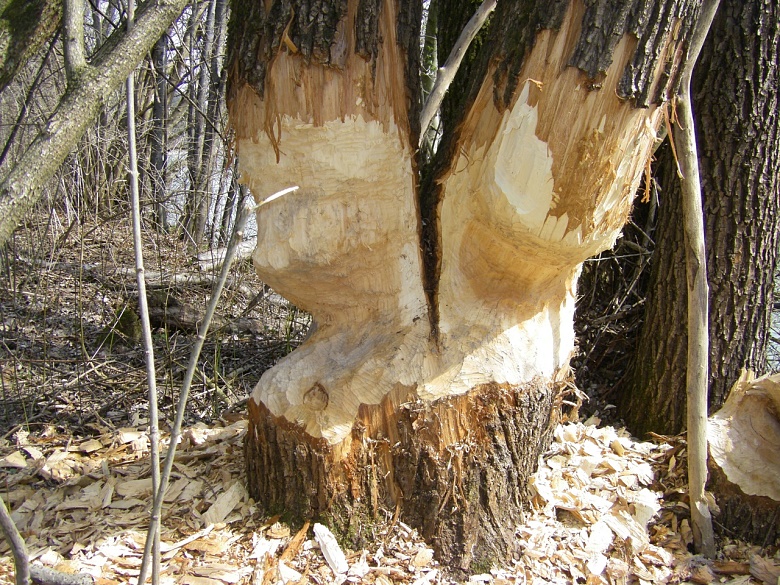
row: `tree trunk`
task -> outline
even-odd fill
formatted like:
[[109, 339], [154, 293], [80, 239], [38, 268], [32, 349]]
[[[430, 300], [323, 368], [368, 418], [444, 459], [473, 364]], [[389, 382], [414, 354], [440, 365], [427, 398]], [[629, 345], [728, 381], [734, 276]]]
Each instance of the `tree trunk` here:
[[6, 88], [16, 73], [51, 37], [59, 27], [63, 9], [63, 0], [6, 0], [0, 4], [0, 93]]
[[151, 144], [150, 165], [152, 169], [152, 189], [155, 212], [155, 218], [158, 229], [165, 231], [168, 224], [166, 199], [167, 195], [167, 182], [166, 177], [168, 134], [168, 95], [167, 72], [167, 35], [164, 34], [154, 46], [152, 53], [152, 62], [156, 76], [155, 81], [154, 100], [152, 116], [153, 122], [151, 137]]
[[44, 131], [40, 133], [0, 184], [0, 246], [6, 242], [19, 222], [27, 215], [39, 199], [43, 185], [59, 167], [97, 116], [103, 103], [116, 90], [182, 10], [185, 0], [157, 0], [142, 5], [138, 11], [136, 25], [131, 32], [118, 31], [111, 35], [91, 61], [78, 83], [69, 87], [46, 124]]
[[[780, 224], [780, 115], [778, 111], [778, 79], [780, 31], [780, 9], [769, 0], [723, 0], [694, 76], [694, 100], [707, 236], [707, 269], [710, 276], [710, 413], [720, 407], [743, 368], [759, 372], [765, 371]], [[620, 390], [621, 413], [634, 433], [654, 432], [677, 433], [685, 428], [686, 333], [684, 316], [687, 299], [681, 224], [679, 218], [679, 186], [674, 158], [668, 147], [660, 154], [656, 172], [662, 187], [655, 249], [644, 324], [626, 383]]]
[[258, 246], [253, 259], [263, 281], [314, 316], [319, 328], [304, 345], [263, 375], [250, 400], [250, 429], [246, 444], [250, 491], [266, 510], [282, 510], [300, 519], [323, 517], [343, 533], [360, 540], [358, 527], [388, 509], [418, 528], [453, 570], [484, 569], [513, 555], [514, 530], [527, 500], [526, 481], [549, 442], [574, 345], [573, 318], [576, 280], [583, 260], [612, 244], [624, 222], [663, 117], [658, 102], [668, 95], [683, 64], [678, 61], [696, 15], [695, 3], [665, 2], [616, 8], [614, 3], [500, 1], [484, 44], [469, 72], [470, 88], [456, 122], [449, 127], [424, 183], [418, 177], [420, 3], [409, 0], [331, 0], [258, 3], [234, 0], [231, 26], [229, 107], [243, 178], [260, 201], [291, 186], [299, 189], [266, 202], [257, 210]]

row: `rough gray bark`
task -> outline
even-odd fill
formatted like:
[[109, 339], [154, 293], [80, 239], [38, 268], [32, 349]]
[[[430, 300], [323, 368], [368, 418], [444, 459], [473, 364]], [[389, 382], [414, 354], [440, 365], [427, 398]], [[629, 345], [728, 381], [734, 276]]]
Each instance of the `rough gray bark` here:
[[[521, 388], [495, 385], [476, 388], [467, 394], [427, 404], [417, 398], [413, 391], [404, 391], [374, 406], [364, 406], [352, 432], [352, 449], [346, 461], [331, 469], [331, 449], [324, 440], [301, 442], [299, 429], [249, 400], [250, 426], [245, 448], [250, 493], [267, 512], [294, 514], [299, 519], [321, 518], [341, 534], [350, 535], [357, 546], [371, 540], [370, 525], [378, 520], [382, 510], [392, 510], [402, 501], [402, 517], [416, 527], [449, 569], [462, 576], [475, 567], [489, 568], [494, 561], [513, 557], [514, 526], [522, 522], [522, 508], [528, 500], [527, 486], [543, 446], [549, 445], [558, 418], [553, 406], [559, 391], [545, 382]], [[442, 453], [439, 437], [453, 431], [463, 439]]]
[[63, 19], [63, 42], [66, 76], [70, 84], [79, 76], [86, 66], [86, 57], [84, 33], [84, 0], [65, 0], [65, 5]]
[[[710, 276], [710, 347], [709, 412], [719, 409], [742, 368], [764, 373], [778, 250], [780, 223], [780, 118], [778, 114], [778, 77], [780, 32], [778, 6], [767, 0], [723, 0], [694, 76], [693, 95], [697, 127], [707, 239], [707, 269]], [[681, 228], [678, 215], [680, 191], [674, 158], [667, 146], [660, 150], [656, 173], [661, 186], [661, 203], [644, 323], [625, 382], [620, 388], [619, 404], [622, 414], [634, 433], [654, 432], [677, 433], [685, 428], [686, 333], [682, 316], [687, 301]]]
[[117, 89], [182, 10], [187, 0], [149, 0], [139, 8], [136, 26], [130, 32], [118, 31], [109, 38], [80, 76], [77, 82], [68, 87], [56, 110], [49, 119], [44, 131], [37, 137], [0, 185], [0, 245], [6, 242], [18, 224], [38, 201], [43, 185], [55, 172], [99, 113], [101, 106], [110, 94]]
[[[309, 61], [338, 65], [338, 59], [332, 59], [330, 49], [334, 39], [337, 24], [344, 14], [347, 4], [347, 0], [327, 0], [274, 2], [267, 14], [263, 3], [233, 0], [230, 23], [231, 41], [228, 50], [228, 59], [236, 68], [236, 74], [231, 76], [228, 91], [242, 80], [250, 84], [262, 98], [265, 90], [265, 79], [268, 63], [286, 40]], [[376, 26], [370, 26], [370, 20], [378, 15], [377, 0], [363, 0], [360, 12], [367, 24], [358, 29], [358, 46], [370, 55], [375, 42], [369, 35], [376, 34]]]
[[4, 90], [20, 67], [54, 34], [60, 23], [63, 7], [63, 0], [11, 0], [3, 3], [0, 17], [0, 91]]

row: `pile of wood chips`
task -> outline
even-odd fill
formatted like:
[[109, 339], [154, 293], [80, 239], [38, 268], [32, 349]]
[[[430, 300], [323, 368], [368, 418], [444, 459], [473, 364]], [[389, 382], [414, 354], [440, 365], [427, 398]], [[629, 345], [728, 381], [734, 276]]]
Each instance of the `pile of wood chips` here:
[[[634, 441], [627, 433], [589, 421], [558, 426], [552, 446], [532, 480], [533, 501], [525, 524], [517, 529], [519, 557], [513, 565], [470, 577], [469, 582], [502, 584], [513, 583], [751, 583], [780, 584], [780, 556], [775, 548], [765, 550], [734, 542], [721, 542], [720, 558], [713, 562], [692, 556], [687, 549], [691, 539], [685, 499], [685, 445], [681, 439], [660, 438], [656, 443]], [[365, 551], [342, 550], [327, 528], [318, 524], [293, 532], [276, 518], [263, 518], [244, 489], [242, 443], [247, 421], [233, 419], [218, 427], [194, 426], [183, 433], [164, 510], [162, 536], [162, 583], [169, 584], [213, 585], [250, 583], [254, 585], [356, 583], [427, 585], [454, 582], [433, 558], [433, 551], [408, 525], [391, 519], [373, 528], [373, 544]], [[20, 430], [0, 447], [1, 488], [34, 561], [64, 571], [93, 574], [96, 584], [135, 583], [141, 562], [151, 489], [148, 435], [141, 425], [136, 428], [95, 428], [95, 436], [85, 441], [47, 431], [36, 437]], [[13, 563], [7, 545], [0, 544], [0, 582], [13, 583]]]

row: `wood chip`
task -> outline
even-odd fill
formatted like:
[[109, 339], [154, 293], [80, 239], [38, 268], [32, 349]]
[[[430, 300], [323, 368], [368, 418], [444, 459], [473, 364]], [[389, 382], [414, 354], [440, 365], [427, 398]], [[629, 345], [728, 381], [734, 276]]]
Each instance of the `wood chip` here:
[[315, 537], [328, 564], [335, 574], [347, 573], [349, 567], [344, 554], [337, 542], [335, 537], [327, 527], [319, 523], [315, 523], [313, 529]]
[[780, 582], [780, 566], [775, 564], [771, 561], [763, 558], [757, 555], [753, 555], [750, 559], [750, 572], [752, 576], [762, 581], [766, 585], [778, 585]]
[[427, 548], [422, 548], [417, 552], [412, 560], [412, 563], [415, 567], [420, 568], [427, 567], [431, 562], [433, 558], [434, 550]]
[[134, 498], [139, 496], [143, 496], [151, 494], [152, 488], [152, 478], [146, 478], [144, 479], [138, 479], [120, 482], [115, 487], [115, 492], [119, 495], [125, 498]]
[[306, 538], [310, 524], [307, 520], [303, 526], [290, 541], [280, 557], [280, 560], [285, 561], [289, 561], [296, 557], [298, 554], [302, 545]]
[[230, 512], [243, 500], [246, 495], [246, 490], [240, 482], [234, 482], [226, 491], [221, 494], [210, 508], [203, 515], [203, 520], [208, 524], [216, 524], [224, 521]]
[[20, 451], [15, 451], [0, 460], [0, 467], [9, 468], [17, 468], [22, 469], [27, 467], [27, 461], [25, 455]]

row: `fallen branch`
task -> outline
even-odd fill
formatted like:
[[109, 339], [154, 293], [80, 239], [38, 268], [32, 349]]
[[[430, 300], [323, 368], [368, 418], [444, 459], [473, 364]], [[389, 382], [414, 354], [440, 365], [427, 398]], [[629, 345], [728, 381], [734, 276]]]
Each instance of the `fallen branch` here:
[[[211, 271], [222, 266], [225, 260], [227, 252], [227, 247], [224, 247], [200, 253], [197, 256], [199, 271], [206, 272]], [[251, 257], [257, 244], [257, 237], [246, 239], [237, 246], [234, 261], [240, 261]]]
[[14, 559], [17, 585], [28, 585], [30, 581], [30, 573], [29, 558], [25, 544], [1, 496], [0, 497], [0, 527], [2, 528], [5, 538], [11, 549]]

